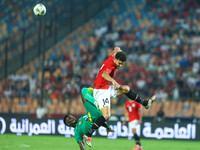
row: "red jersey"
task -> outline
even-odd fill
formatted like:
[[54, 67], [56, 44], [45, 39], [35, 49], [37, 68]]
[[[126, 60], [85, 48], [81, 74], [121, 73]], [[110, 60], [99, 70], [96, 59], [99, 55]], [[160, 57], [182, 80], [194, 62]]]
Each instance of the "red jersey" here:
[[105, 71], [107, 71], [111, 77], [113, 77], [116, 71], [116, 67], [114, 61], [112, 60], [116, 57], [113, 55], [112, 54], [109, 58], [104, 61], [100, 68], [94, 83], [94, 88], [97, 89], [109, 89], [109, 85], [110, 85], [109, 81], [105, 80], [102, 76], [102, 73]]
[[127, 102], [126, 100], [125, 107], [128, 112], [129, 120], [128, 122], [130, 122], [134, 120], [139, 120], [139, 111], [141, 108], [141, 107], [140, 103], [137, 102], [133, 100], [128, 100]]

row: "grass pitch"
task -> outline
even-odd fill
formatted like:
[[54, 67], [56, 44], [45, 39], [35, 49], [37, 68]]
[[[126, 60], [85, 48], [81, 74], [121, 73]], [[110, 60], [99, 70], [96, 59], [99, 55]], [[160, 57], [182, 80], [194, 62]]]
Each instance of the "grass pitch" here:
[[[29, 136], [25, 135], [19, 136], [11, 134], [3, 134], [5, 135], [0, 135], [0, 150], [79, 150], [79, 147], [74, 138], [74, 137], [70, 138], [66, 138], [61, 136], [47, 136], [43, 135], [35, 136]], [[142, 147], [143, 145], [144, 150], [199, 150], [200, 148], [200, 142], [198, 141], [190, 141], [168, 140], [163, 140], [145, 139], [141, 139]], [[118, 139], [114, 140], [105, 138], [95, 137], [94, 137], [92, 141], [93, 146], [90, 148], [86, 146], [86, 149], [89, 150], [132, 150], [135, 144], [135, 143], [134, 139], [130, 140], [124, 138], [122, 139]]]

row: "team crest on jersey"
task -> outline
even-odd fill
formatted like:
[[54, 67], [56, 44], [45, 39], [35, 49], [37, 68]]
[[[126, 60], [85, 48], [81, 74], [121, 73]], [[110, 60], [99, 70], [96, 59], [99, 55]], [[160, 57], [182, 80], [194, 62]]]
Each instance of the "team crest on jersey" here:
[[80, 125], [82, 124], [82, 121], [81, 121], [77, 124]]

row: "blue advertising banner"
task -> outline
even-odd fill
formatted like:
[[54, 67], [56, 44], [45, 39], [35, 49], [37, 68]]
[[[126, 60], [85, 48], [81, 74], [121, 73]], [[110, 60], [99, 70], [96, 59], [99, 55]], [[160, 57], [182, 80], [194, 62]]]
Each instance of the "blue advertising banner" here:
[[[64, 124], [62, 119], [40, 119], [24, 117], [7, 116], [1, 115], [0, 118], [0, 134], [11, 133], [18, 135], [26, 134], [30, 136], [35, 135], [62, 135], [66, 137], [69, 137], [74, 136], [74, 128], [66, 126]], [[167, 139], [190, 140], [200, 140], [200, 134], [196, 133], [200, 133], [200, 128], [199, 124], [189, 123], [164, 122], [144, 122], [140, 125], [138, 125], [137, 131], [138, 135], [142, 138], [163, 139]], [[126, 124], [126, 126], [122, 126], [122, 122], [118, 121], [109, 121], [108, 123], [113, 130], [115, 130], [115, 133], [111, 133], [107, 136], [106, 128], [100, 127], [94, 134], [94, 136], [106, 136], [111, 139], [121, 138], [126, 138], [130, 139], [133, 138], [133, 134], [128, 128]]]

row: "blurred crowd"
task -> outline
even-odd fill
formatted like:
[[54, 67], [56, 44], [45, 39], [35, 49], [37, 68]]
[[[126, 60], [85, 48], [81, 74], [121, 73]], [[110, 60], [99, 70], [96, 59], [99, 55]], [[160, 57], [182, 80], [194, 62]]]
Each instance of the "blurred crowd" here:
[[[142, 0], [137, 2], [129, 0], [124, 2], [119, 0], [101, 12], [95, 18], [84, 25], [58, 43], [45, 54], [44, 71], [44, 85], [42, 88], [42, 76], [41, 65], [42, 65], [41, 56], [37, 58], [16, 72], [0, 82], [0, 112], [5, 113], [9, 112], [14, 113], [33, 113], [42, 108], [48, 114], [64, 114], [68, 113], [75, 114], [84, 114], [85, 112], [79, 93], [81, 88], [92, 86], [96, 75], [101, 64], [111, 53], [113, 47], [118, 46], [127, 54], [128, 59], [123, 68], [117, 71], [115, 78], [120, 84], [127, 84], [143, 98], [151, 97], [153, 94], [157, 94], [157, 102], [149, 111], [144, 113], [145, 116], [154, 116], [162, 107], [166, 117], [200, 117], [200, 35], [200, 2], [193, 0], [188, 0], [184, 1], [178, 0]], [[126, 97], [121, 97], [112, 100], [112, 114], [123, 115], [124, 103], [127, 99]], [[106, 18], [106, 22], [100, 25], [97, 23]], [[41, 87], [44, 91], [45, 92], [41, 93]], [[41, 99], [42, 95], [45, 98]]]

